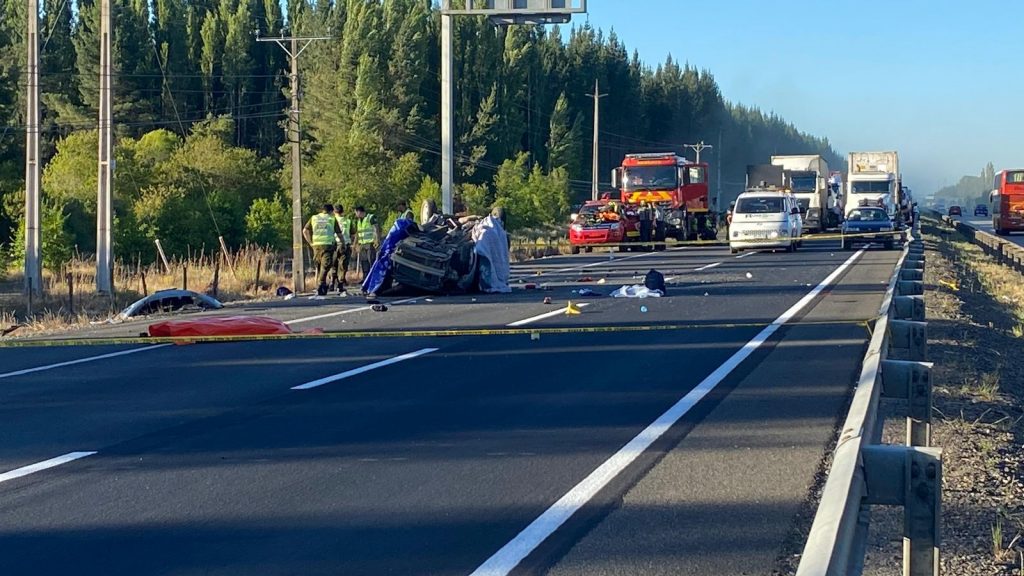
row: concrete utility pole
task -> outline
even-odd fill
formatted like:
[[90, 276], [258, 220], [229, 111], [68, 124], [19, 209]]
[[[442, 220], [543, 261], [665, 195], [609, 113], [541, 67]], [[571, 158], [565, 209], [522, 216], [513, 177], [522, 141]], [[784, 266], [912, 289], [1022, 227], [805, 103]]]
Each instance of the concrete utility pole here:
[[28, 74], [27, 87], [25, 210], [26, 225], [24, 271], [24, 290], [26, 294], [42, 294], [42, 276], [40, 230], [40, 177], [39, 154], [39, 124], [40, 120], [39, 103], [39, 44], [38, 40], [39, 8], [38, 0], [28, 0], [27, 25], [27, 70]]
[[101, 0], [100, 11], [100, 69], [98, 171], [97, 224], [96, 289], [98, 293], [110, 295], [113, 291], [112, 202], [112, 182], [113, 174], [112, 151], [112, 80], [111, 45], [111, 0]]
[[303, 221], [301, 183], [301, 148], [300, 117], [300, 80], [298, 70], [298, 56], [314, 41], [332, 39], [328, 37], [291, 37], [261, 38], [257, 32], [257, 42], [274, 42], [285, 51], [290, 61], [290, 77], [291, 107], [289, 117], [288, 140], [291, 144], [292, 198], [292, 231], [293, 253], [292, 273], [293, 277], [293, 291], [297, 294], [305, 291], [304, 240], [302, 235]]
[[688, 144], [684, 147], [694, 150], [696, 153], [696, 163], [700, 163], [700, 158], [701, 152], [705, 149], [710, 149], [714, 147], [710, 145], [706, 145], [702, 140], [698, 144]]
[[600, 102], [601, 98], [608, 97], [607, 93], [601, 94], [599, 88], [599, 81], [595, 79], [594, 93], [586, 96], [594, 100], [594, 114], [593, 137], [592, 162], [592, 200], [598, 200], [599, 166], [599, 131], [600, 109]]
[[454, 210], [453, 201], [454, 173], [454, 115], [453, 111], [454, 89], [452, 43], [452, 16], [448, 11], [450, 7], [450, 0], [444, 0], [442, 4], [441, 21], [441, 177], [442, 209], [443, 214], [452, 214]]

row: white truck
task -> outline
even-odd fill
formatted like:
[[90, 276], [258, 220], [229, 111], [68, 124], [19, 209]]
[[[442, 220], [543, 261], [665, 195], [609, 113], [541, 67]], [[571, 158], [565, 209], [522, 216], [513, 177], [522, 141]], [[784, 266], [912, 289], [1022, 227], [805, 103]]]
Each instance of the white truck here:
[[845, 206], [846, 214], [862, 205], [880, 206], [885, 208], [894, 220], [900, 210], [899, 201], [900, 177], [898, 153], [894, 151], [881, 151], [879, 152], [851, 152], [848, 157], [848, 192]]
[[803, 213], [804, 229], [811, 232], [819, 232], [839, 226], [843, 215], [838, 196], [834, 195], [828, 184], [830, 173], [827, 162], [819, 155], [778, 155], [771, 157], [771, 164], [783, 168], [785, 185], [795, 196]]

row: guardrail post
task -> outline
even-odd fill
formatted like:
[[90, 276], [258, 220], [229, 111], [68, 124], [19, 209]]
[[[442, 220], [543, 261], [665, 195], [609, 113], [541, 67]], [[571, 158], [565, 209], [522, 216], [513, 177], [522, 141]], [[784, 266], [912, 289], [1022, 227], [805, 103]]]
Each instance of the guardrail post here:
[[938, 576], [940, 568], [939, 558], [941, 503], [941, 483], [942, 471], [941, 450], [932, 448], [908, 447], [906, 455], [905, 476], [903, 569], [904, 576]]
[[922, 281], [918, 280], [901, 280], [897, 282], [896, 291], [896, 296], [907, 296], [924, 295], [924, 285]]
[[926, 362], [883, 360], [882, 365], [881, 377], [883, 398], [908, 400], [907, 430], [906, 445], [911, 446], [930, 447], [930, 430], [932, 403], [931, 370], [934, 364]]
[[889, 323], [891, 348], [907, 350], [912, 361], [924, 361], [927, 356], [927, 324], [923, 322], [900, 320], [894, 320]]
[[923, 278], [924, 274], [923, 270], [915, 269], [905, 268], [900, 271], [900, 280], [905, 281], [923, 281], [924, 277]]
[[904, 510], [903, 576], [939, 576], [939, 549], [940, 541], [939, 522], [941, 515], [941, 485], [942, 469], [941, 450], [934, 448], [875, 445], [863, 447], [862, 457], [865, 485], [864, 504], [902, 506]]
[[921, 322], [925, 320], [926, 310], [924, 296], [897, 296], [893, 298], [893, 316], [895, 320], [908, 320]]

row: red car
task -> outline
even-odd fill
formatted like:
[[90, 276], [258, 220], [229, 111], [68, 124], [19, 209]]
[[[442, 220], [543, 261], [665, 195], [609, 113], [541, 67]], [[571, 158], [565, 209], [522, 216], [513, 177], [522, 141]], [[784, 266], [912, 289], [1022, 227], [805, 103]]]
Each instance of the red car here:
[[954, 205], [948, 209], [948, 216], [952, 217], [953, 216], [962, 216], [962, 210], [960, 206]]
[[587, 201], [573, 214], [569, 229], [569, 237], [572, 254], [579, 254], [581, 250], [591, 252], [594, 246], [617, 245], [620, 251], [626, 248], [625, 243], [639, 241], [639, 218], [632, 207], [606, 201]]

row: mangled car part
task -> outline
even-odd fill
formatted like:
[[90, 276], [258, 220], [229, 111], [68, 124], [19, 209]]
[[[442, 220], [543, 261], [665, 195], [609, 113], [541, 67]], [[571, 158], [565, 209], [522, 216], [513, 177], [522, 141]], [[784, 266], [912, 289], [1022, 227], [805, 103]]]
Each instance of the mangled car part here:
[[136, 301], [112, 318], [109, 322], [122, 322], [138, 316], [176, 312], [184, 312], [214, 310], [223, 308], [223, 304], [212, 297], [189, 290], [170, 289], [157, 292]]

